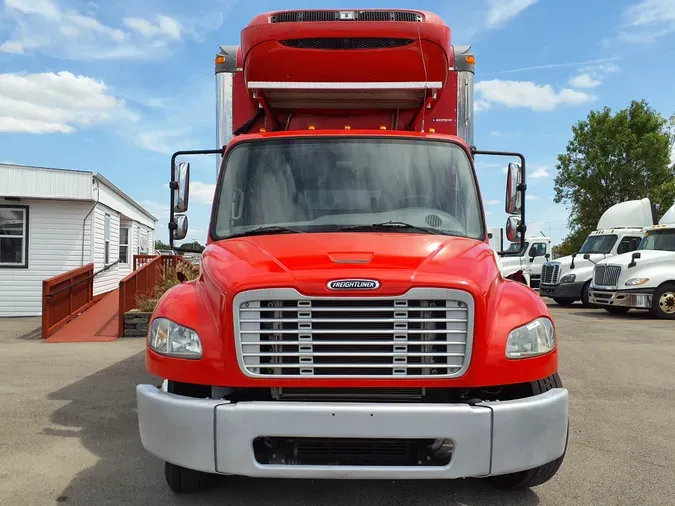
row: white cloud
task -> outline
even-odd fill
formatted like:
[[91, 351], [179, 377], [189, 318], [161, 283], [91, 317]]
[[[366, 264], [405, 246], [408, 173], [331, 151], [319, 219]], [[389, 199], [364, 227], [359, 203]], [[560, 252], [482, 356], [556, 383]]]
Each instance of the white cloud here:
[[531, 195], [526, 195], [526, 200], [538, 200], [539, 198], [539, 196]]
[[623, 13], [623, 17], [625, 22], [619, 35], [618, 40], [625, 42], [650, 42], [675, 32], [675, 1], [671, 0], [641, 0], [636, 3], [626, 8]]
[[144, 18], [124, 18], [123, 23], [131, 29], [138, 32], [147, 38], [159, 36], [165, 36], [171, 39], [180, 40], [183, 30], [182, 24], [170, 17], [162, 15], [156, 16], [157, 23], [155, 24]]
[[[38, 51], [52, 57], [85, 61], [96, 60], [127, 59], [154, 60], [170, 55], [171, 44], [182, 39], [184, 33], [192, 33], [197, 39], [215, 28], [215, 17], [211, 12], [210, 19], [205, 18], [203, 13], [192, 13], [193, 17], [179, 20], [164, 14], [158, 14], [151, 17], [127, 17], [120, 22], [120, 26], [113, 26], [103, 23], [88, 11], [77, 9], [73, 3], [67, 3], [63, 0], [6, 0], [4, 12], [0, 13], [6, 25], [10, 26], [8, 37], [0, 46], [0, 52], [22, 54]], [[218, 0], [217, 9], [222, 10], [230, 6], [235, 0]]]
[[496, 205], [500, 204], [501, 201], [499, 200], [489, 200], [485, 201], [485, 204], [490, 205]]
[[494, 79], [496, 80], [483, 81], [476, 83], [475, 88], [480, 100], [484, 101], [490, 104], [497, 104], [512, 108], [517, 108], [521, 107], [530, 108], [535, 111], [551, 111], [562, 105], [577, 105], [591, 101], [594, 97], [585, 93], [568, 88], [562, 89], [556, 92], [551, 85], [538, 85], [529, 81], [510, 81]]
[[82, 75], [75, 75], [69, 72], [22, 74], [14, 73], [0, 74], [0, 94], [3, 98], [0, 102], [0, 132], [48, 133], [72, 133], [79, 127], [118, 119], [137, 120], [136, 116], [126, 109], [124, 101], [110, 95], [105, 83]]
[[619, 71], [619, 67], [615, 64], [611, 63], [603, 63], [605, 64], [592, 65], [584, 67], [579, 70], [580, 74], [570, 79], [569, 84], [574, 87], [579, 88], [593, 88], [601, 85], [606, 75]]
[[537, 179], [546, 178], [550, 176], [550, 174], [547, 169], [547, 167], [541, 167], [537, 169], [536, 169], [530, 174], [527, 176], [532, 179]]
[[594, 79], [587, 73], [583, 73], [572, 78], [569, 81], [570, 86], [577, 88], [591, 88], [596, 87], [602, 84], [602, 80]]
[[526, 9], [536, 3], [539, 0], [489, 0], [488, 7], [488, 11], [486, 17], [486, 25], [490, 28], [494, 28], [502, 26], [507, 22], [520, 14]]
[[505, 135], [504, 134], [498, 131], [492, 131], [491, 134], [491, 136], [497, 137], [501, 137]]
[[195, 181], [190, 181], [190, 197], [196, 200], [197, 202], [205, 204], [212, 204], [216, 184], [210, 183], [206, 183]]

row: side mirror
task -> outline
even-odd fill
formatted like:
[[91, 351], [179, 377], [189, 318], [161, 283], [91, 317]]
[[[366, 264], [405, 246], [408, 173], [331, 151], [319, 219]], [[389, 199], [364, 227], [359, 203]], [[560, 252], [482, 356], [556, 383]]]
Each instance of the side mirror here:
[[535, 257], [530, 257], [529, 260], [531, 263], [534, 261]]
[[522, 206], [521, 198], [521, 194], [518, 188], [521, 182], [521, 166], [517, 163], [508, 163], [506, 189], [505, 208], [506, 214], [520, 214]]
[[588, 260], [590, 260], [590, 254], [586, 253], [588, 254], [584, 254], [583, 257], [583, 259]]
[[547, 253], [544, 255], [546, 260], [548, 261], [549, 260], [551, 255], [548, 253]]
[[509, 242], [518, 242], [520, 239], [520, 227], [521, 223], [519, 218], [515, 216], [511, 216], [507, 219], [506, 226], [506, 237]]
[[637, 265], [635, 261], [637, 259], [641, 258], [641, 253], [637, 252], [634, 252], [632, 255], [632, 259], [630, 263], [629, 263], [627, 267], [630, 268], [634, 267]]
[[188, 228], [188, 219], [186, 215], [181, 215], [176, 217], [176, 227], [173, 231], [173, 240], [183, 240], [187, 236]]
[[491, 239], [493, 238], [493, 234], [491, 233], [492, 232], [488, 233], [488, 238]]
[[183, 213], [188, 210], [189, 198], [189, 190], [190, 168], [189, 162], [181, 162], [175, 166], [175, 180], [177, 185], [174, 189], [174, 212], [179, 213]]

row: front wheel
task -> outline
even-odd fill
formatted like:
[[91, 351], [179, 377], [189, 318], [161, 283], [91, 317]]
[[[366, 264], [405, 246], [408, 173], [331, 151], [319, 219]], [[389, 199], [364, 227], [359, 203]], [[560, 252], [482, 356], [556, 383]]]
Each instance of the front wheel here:
[[205, 488], [211, 483], [211, 475], [203, 472], [185, 468], [168, 462], [165, 462], [165, 476], [168, 486], [173, 492], [181, 494], [192, 493], [196, 492]]
[[650, 310], [651, 314], [657, 318], [664, 319], [675, 319], [675, 284], [669, 283], [656, 289], [656, 290], [653, 296], [652, 306]]
[[567, 298], [562, 298], [558, 297], [552, 299], [558, 304], [562, 306], [570, 306], [574, 304], [575, 303], [575, 299]]

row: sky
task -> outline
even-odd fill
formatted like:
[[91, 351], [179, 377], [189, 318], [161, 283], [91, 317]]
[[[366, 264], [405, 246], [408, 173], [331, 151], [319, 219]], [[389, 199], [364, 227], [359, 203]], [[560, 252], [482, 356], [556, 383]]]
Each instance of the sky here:
[[[412, 8], [435, 12], [451, 27], [453, 44], [471, 44], [477, 57], [475, 96], [475, 143], [479, 149], [517, 151], [526, 155], [528, 171], [527, 232], [550, 234], [555, 245], [565, 236], [568, 213], [563, 204], [553, 204], [556, 154], [564, 152], [573, 124], [606, 105], [614, 111], [626, 107], [632, 99], [643, 99], [667, 117], [675, 112], [675, 0], [350, 0], [349, 4], [311, 0], [192, 0], [93, 1], [77, 0], [0, 0], [0, 149], [0, 162], [100, 172], [159, 218], [156, 237], [167, 242], [169, 162], [174, 150], [216, 148], [213, 60], [219, 45], [238, 44], [240, 31], [258, 13], [279, 10], [331, 8]], [[216, 159], [201, 156], [192, 161], [189, 240], [205, 242], [216, 175]], [[476, 165], [489, 226], [502, 227], [506, 160], [482, 158]]]

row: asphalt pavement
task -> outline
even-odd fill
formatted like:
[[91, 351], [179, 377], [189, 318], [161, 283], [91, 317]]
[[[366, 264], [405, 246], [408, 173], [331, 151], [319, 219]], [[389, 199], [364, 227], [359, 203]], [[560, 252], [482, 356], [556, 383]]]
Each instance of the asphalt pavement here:
[[564, 309], [551, 305], [558, 331], [561, 351], [560, 375], [570, 394], [570, 440], [566, 458], [556, 478], [531, 490], [512, 492], [497, 491], [481, 480], [432, 481], [343, 481], [261, 480], [225, 477], [211, 490], [191, 496], [174, 496], [165, 485], [162, 463], [144, 451], [139, 440], [135, 406], [135, 384], [154, 380], [144, 371], [142, 338], [107, 343], [44, 344], [39, 338], [39, 319], [0, 319], [0, 505], [171, 505], [175, 504], [238, 505], [482, 505], [675, 505], [675, 323], [655, 321], [640, 313], [617, 316], [579, 306]]

